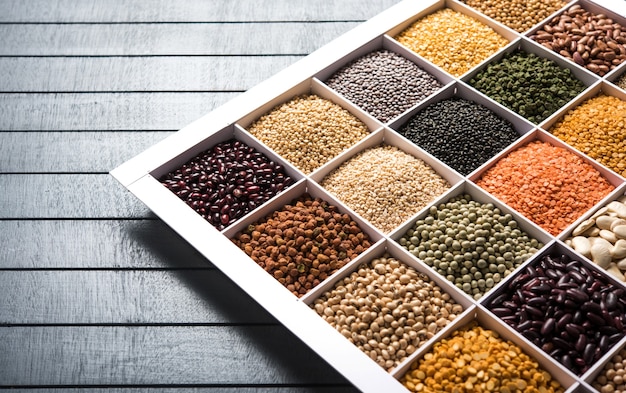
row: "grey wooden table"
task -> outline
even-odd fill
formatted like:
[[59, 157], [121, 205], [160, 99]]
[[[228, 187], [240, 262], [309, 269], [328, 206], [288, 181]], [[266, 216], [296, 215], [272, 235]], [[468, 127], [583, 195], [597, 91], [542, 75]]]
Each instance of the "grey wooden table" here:
[[157, 218], [107, 173], [116, 166], [393, 4], [399, 0], [186, 0], [182, 1], [66, 0], [0, 0], [0, 390], [14, 388], [20, 391], [140, 392], [353, 391], [350, 384]]

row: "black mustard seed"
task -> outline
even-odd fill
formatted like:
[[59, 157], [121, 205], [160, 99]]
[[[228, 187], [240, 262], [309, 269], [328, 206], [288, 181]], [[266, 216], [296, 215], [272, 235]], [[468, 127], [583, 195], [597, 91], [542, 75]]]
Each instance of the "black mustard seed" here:
[[487, 108], [474, 102], [457, 97], [453, 97], [429, 105], [412, 117], [398, 132], [462, 174], [467, 175], [515, 141], [519, 136], [510, 122], [502, 118]]

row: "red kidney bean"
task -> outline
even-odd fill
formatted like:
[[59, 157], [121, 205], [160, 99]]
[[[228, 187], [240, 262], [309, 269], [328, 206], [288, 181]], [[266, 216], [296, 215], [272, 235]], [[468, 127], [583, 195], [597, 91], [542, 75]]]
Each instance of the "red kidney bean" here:
[[551, 255], [544, 258], [528, 266], [497, 293], [493, 294], [493, 300], [487, 299], [485, 305], [499, 317], [529, 340], [576, 374], [581, 375], [589, 369], [607, 350], [624, 336], [624, 327], [626, 323], [626, 301], [621, 300], [625, 290], [616, 286], [604, 274], [585, 266], [583, 262], [571, 259], [564, 255]]
[[218, 144], [194, 157], [178, 169], [167, 174], [159, 180], [163, 184], [220, 231], [292, 184], [293, 180], [285, 174], [282, 166], [270, 160], [262, 153], [238, 140], [231, 139]]

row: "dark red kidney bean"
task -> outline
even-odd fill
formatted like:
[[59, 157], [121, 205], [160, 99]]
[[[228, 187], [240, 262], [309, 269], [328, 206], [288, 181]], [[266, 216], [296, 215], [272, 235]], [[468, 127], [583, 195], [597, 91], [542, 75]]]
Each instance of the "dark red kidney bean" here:
[[494, 308], [490, 310], [499, 317], [514, 315], [514, 313], [510, 308], [500, 307], [498, 308]]
[[612, 310], [616, 308], [618, 300], [618, 298], [615, 292], [609, 292], [606, 297], [605, 305], [608, 310]]
[[540, 297], [533, 297], [535, 298], [528, 299], [527, 304], [534, 307], [541, 307], [546, 305], [548, 301], [546, 298]]
[[590, 312], [587, 316], [587, 319], [593, 323], [595, 325], [600, 326], [605, 324], [606, 323], [604, 319], [602, 317]]
[[569, 288], [565, 290], [565, 292], [566, 296], [578, 302], [586, 302], [589, 300], [589, 296], [582, 290], [577, 288]]
[[547, 335], [551, 333], [553, 333], [552, 332], [556, 326], [556, 322], [554, 318], [548, 318], [542, 325], [540, 332], [543, 335]]
[[569, 273], [571, 278], [577, 283], [580, 284], [584, 283], [586, 280], [585, 276], [584, 276], [577, 271], [570, 271]]
[[587, 344], [587, 338], [584, 334], [580, 334], [575, 344], [575, 347], [576, 351], [580, 352], [584, 351]]
[[565, 331], [566, 331], [571, 335], [575, 337], [576, 337], [580, 334], [582, 334], [584, 333], [584, 329], [582, 329], [579, 325], [571, 324], [572, 323], [565, 325]]
[[561, 356], [561, 362], [566, 368], [571, 370], [572, 369], [574, 368], [574, 364], [571, 358], [568, 354]]
[[593, 343], [589, 343], [585, 346], [583, 354], [583, 358], [587, 364], [591, 364], [594, 359], [594, 358], [596, 351], [596, 347]]
[[586, 312], [590, 312], [599, 315], [601, 315], [602, 311], [602, 309], [600, 305], [592, 301], [588, 301], [584, 303], [583, 303], [581, 307], [581, 310]]

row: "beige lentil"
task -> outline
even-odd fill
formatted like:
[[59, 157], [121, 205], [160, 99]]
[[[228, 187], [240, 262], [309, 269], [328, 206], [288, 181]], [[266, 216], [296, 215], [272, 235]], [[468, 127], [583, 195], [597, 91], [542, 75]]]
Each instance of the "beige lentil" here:
[[507, 40], [488, 26], [473, 18], [448, 8], [444, 8], [415, 22], [395, 37], [397, 41], [443, 69], [454, 76], [460, 76], [508, 44]]
[[317, 313], [381, 366], [390, 371], [462, 312], [464, 308], [453, 299], [424, 274], [387, 255], [362, 264], [351, 274], [338, 282], [333, 288], [317, 299], [311, 306]]
[[549, 130], [557, 137], [621, 175], [626, 177], [626, 102], [616, 97], [601, 94], [587, 100], [580, 105], [568, 111], [566, 115]]
[[564, 388], [546, 371], [542, 369], [536, 361], [527, 355], [514, 343], [501, 339], [497, 332], [481, 328], [475, 321], [456, 331], [449, 337], [434, 344], [431, 352], [425, 354], [422, 358], [411, 365], [410, 369], [399, 381], [412, 392], [496, 392], [507, 393], [527, 391], [556, 392], [563, 392]]
[[324, 164], [369, 134], [369, 130], [366, 125], [348, 111], [331, 101], [315, 95], [302, 95], [294, 98], [283, 104], [276, 107], [268, 113], [262, 116], [247, 128], [249, 132], [305, 173], [310, 173]]
[[626, 348], [622, 348], [617, 354], [613, 356], [593, 382], [592, 386], [601, 393], [626, 393]]
[[489, 1], [481, 0], [461, 0], [462, 2], [479, 11], [491, 18], [503, 24], [520, 33], [526, 31], [563, 7], [568, 2], [556, 0], [493, 0]]
[[451, 185], [423, 161], [391, 145], [381, 145], [366, 150], [356, 155], [326, 176], [321, 182], [321, 186], [336, 196], [357, 213], [384, 232], [390, 232], [412, 215], [423, 208], [436, 197], [449, 189]]

